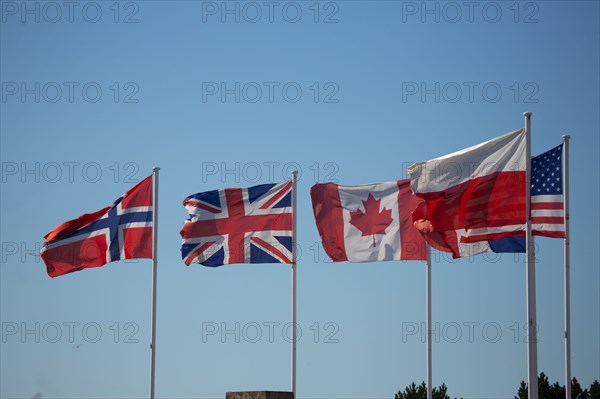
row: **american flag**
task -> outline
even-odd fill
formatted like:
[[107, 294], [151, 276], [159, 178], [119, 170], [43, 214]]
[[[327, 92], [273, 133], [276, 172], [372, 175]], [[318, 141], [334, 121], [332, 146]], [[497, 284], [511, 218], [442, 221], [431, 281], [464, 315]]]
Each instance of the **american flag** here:
[[230, 188], [203, 192], [188, 196], [183, 202], [189, 216], [180, 233], [183, 240], [182, 249], [182, 258], [185, 264], [199, 263], [206, 266], [217, 266], [236, 263], [292, 263], [292, 181], [273, 184], [266, 184], [245, 188]]
[[557, 238], [565, 238], [564, 211], [564, 191], [562, 167], [563, 157], [563, 146], [562, 144], [544, 153], [532, 158], [531, 187], [531, 217], [533, 234], [536, 235]]

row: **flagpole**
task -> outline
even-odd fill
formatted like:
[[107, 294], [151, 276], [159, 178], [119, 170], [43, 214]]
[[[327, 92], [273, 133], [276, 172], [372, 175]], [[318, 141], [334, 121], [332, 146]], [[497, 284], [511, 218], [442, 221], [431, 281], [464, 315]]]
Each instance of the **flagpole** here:
[[296, 353], [297, 329], [296, 293], [297, 289], [297, 210], [297, 179], [298, 171], [293, 171], [292, 174], [292, 231], [292, 348], [291, 381], [293, 397], [295, 399], [296, 397], [296, 366], [297, 362]]
[[427, 368], [427, 399], [432, 399], [432, 328], [431, 305], [431, 247], [426, 243], [426, 324]]
[[566, 399], [571, 399], [571, 347], [570, 324], [570, 232], [569, 195], [569, 145], [570, 135], [563, 135], [563, 161], [564, 161], [563, 176], [564, 219], [565, 230], [564, 249], [564, 318], [565, 328], [565, 383]]
[[529, 399], [538, 399], [538, 372], [537, 349], [537, 332], [536, 309], [535, 255], [534, 239], [532, 234], [532, 230], [530, 214], [531, 204], [531, 195], [530, 197], [531, 186], [531, 112], [524, 112], [526, 132], [526, 189], [525, 193], [526, 203], [526, 271], [527, 293], [527, 318], [528, 322], [527, 327], [528, 361], [528, 387]]
[[152, 220], [153, 224], [152, 233], [153, 246], [152, 257], [152, 304], [151, 327], [151, 342], [150, 346], [151, 350], [150, 390], [150, 399], [155, 399], [155, 375], [156, 329], [156, 303], [157, 281], [157, 264], [158, 224], [158, 180], [160, 167], [153, 167], [152, 171], [153, 175], [153, 195]]

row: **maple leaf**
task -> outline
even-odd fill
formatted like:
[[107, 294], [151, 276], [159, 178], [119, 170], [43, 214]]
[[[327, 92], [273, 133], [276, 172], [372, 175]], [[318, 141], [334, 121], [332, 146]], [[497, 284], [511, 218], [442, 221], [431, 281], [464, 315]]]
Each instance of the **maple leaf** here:
[[377, 200], [374, 198], [372, 194], [369, 194], [366, 201], [362, 201], [364, 206], [365, 212], [359, 209], [350, 212], [350, 223], [362, 232], [361, 236], [373, 235], [373, 247], [375, 247], [375, 234], [386, 234], [385, 230], [390, 225], [393, 220], [391, 216], [391, 210], [384, 208], [380, 211], [380, 205], [381, 199]]

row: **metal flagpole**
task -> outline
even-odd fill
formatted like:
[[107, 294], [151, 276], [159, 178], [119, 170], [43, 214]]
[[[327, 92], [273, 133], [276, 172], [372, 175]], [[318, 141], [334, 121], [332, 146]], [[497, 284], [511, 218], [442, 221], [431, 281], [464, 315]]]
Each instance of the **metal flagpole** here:
[[293, 170], [292, 175], [292, 218], [293, 216], [292, 225], [292, 350], [291, 381], [293, 397], [295, 399], [296, 397], [296, 352], [297, 330], [296, 296], [297, 284], [297, 265], [296, 261], [297, 253], [297, 186], [297, 178], [298, 172]]
[[570, 319], [570, 237], [569, 226], [570, 222], [569, 207], [569, 145], [570, 135], [563, 135], [563, 188], [564, 210], [565, 240], [564, 238], [564, 295], [565, 351], [565, 383], [566, 399], [571, 399], [571, 352]]
[[430, 246], [426, 244], [426, 322], [427, 368], [427, 399], [432, 399], [432, 332], [431, 303], [431, 250]]
[[538, 388], [537, 335], [536, 305], [535, 258], [535, 249], [530, 217], [531, 201], [530, 191], [531, 185], [531, 112], [524, 112], [526, 132], [526, 189], [525, 193], [526, 197], [526, 271], [527, 293], [527, 317], [528, 321], [527, 328], [528, 358], [528, 387], [529, 399], [538, 399]]
[[153, 208], [152, 223], [153, 221], [152, 236], [153, 243], [152, 260], [153, 265], [152, 272], [152, 305], [151, 328], [151, 342], [150, 346], [151, 350], [150, 393], [150, 399], [154, 399], [155, 395], [155, 360], [156, 344], [155, 340], [156, 336], [156, 303], [157, 281], [157, 262], [158, 222], [158, 178], [160, 167], [153, 167]]

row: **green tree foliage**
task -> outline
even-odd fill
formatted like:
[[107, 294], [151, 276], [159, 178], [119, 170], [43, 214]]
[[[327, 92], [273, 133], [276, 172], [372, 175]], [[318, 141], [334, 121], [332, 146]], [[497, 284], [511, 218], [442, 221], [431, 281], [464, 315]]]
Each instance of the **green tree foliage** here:
[[[402, 391], [400, 391], [395, 395], [395, 399], [427, 399], [427, 387], [424, 381], [418, 386], [413, 382]], [[445, 384], [443, 384], [439, 387], [434, 387], [432, 390], [432, 395], [433, 399], [452, 399], [447, 394], [447, 388]]]
[[420, 399], [424, 397], [426, 398], [426, 386], [424, 382], [417, 387], [413, 381], [410, 385], [406, 387], [404, 391], [400, 391], [395, 395], [395, 399]]
[[590, 396], [590, 399], [600, 399], [600, 382], [597, 381], [599, 380], [593, 380], [595, 381], [591, 384], [589, 392]]
[[577, 399], [582, 392], [583, 391], [580, 384], [576, 378], [572, 378], [571, 387], [571, 397]]
[[517, 399], [528, 399], [528, 388], [526, 383], [524, 382], [526, 381], [521, 381], [519, 389], [516, 397], [514, 398]]
[[[565, 387], [556, 382], [551, 385], [546, 375], [542, 372], [538, 378], [538, 391], [539, 399], [561, 399], [565, 398]], [[572, 399], [600, 399], [600, 384], [598, 381], [594, 381], [589, 389], [583, 389], [577, 379], [573, 377], [571, 384], [571, 395]], [[514, 398], [517, 399], [528, 399], [528, 387], [526, 381], [521, 381], [517, 394]]]
[[[565, 387], [557, 382], [551, 385], [547, 376], [542, 371], [538, 378], [538, 391], [539, 399], [565, 399]], [[573, 378], [571, 382], [571, 395], [572, 399], [600, 399], [600, 381], [594, 380], [589, 389], [583, 389], [577, 379]], [[394, 399], [427, 399], [427, 387], [424, 381], [418, 386], [413, 382], [402, 391], [396, 393]], [[447, 392], [448, 388], [444, 383], [441, 386], [432, 388], [432, 393], [433, 399], [451, 399]], [[521, 381], [517, 394], [513, 399], [528, 399], [528, 386], [525, 381]]]

